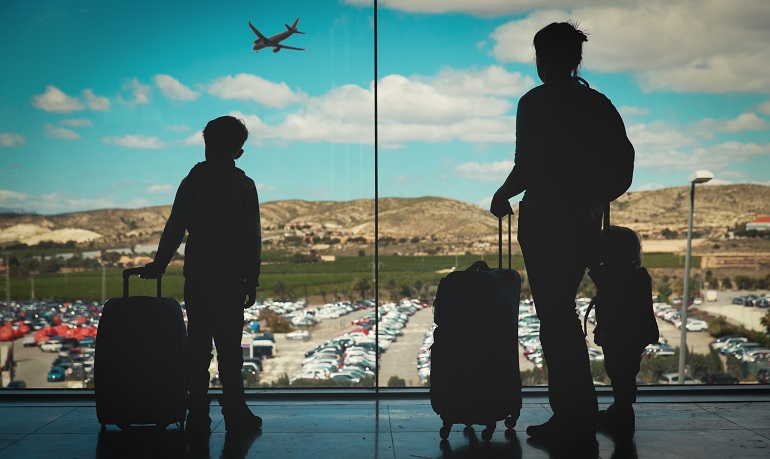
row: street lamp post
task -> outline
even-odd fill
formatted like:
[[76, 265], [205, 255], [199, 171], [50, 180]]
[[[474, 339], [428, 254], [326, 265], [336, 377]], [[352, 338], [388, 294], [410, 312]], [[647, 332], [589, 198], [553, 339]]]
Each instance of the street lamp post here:
[[686, 341], [687, 330], [686, 326], [689, 301], [689, 284], [691, 261], [691, 249], [694, 206], [695, 184], [704, 183], [714, 178], [713, 173], [703, 170], [699, 170], [691, 174], [688, 180], [691, 184], [690, 193], [690, 210], [689, 215], [686, 252], [683, 295], [682, 297], [681, 330], [680, 338], [679, 369], [678, 384], [684, 384], [685, 380], [684, 370], [687, 350]]

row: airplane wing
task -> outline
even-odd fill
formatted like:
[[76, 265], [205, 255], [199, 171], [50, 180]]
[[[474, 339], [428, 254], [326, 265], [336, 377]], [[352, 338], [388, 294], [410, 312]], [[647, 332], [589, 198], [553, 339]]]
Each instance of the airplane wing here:
[[249, 25], [250, 27], [253, 31], [262, 41], [266, 43], [270, 43], [270, 40], [268, 39], [263, 35], [252, 25], [250, 21], [249, 20]]
[[274, 44], [276, 45], [272, 45], [276, 48], [279, 48], [286, 49], [302, 51], [306, 49], [302, 48], [300, 48], [283, 45], [279, 44]]

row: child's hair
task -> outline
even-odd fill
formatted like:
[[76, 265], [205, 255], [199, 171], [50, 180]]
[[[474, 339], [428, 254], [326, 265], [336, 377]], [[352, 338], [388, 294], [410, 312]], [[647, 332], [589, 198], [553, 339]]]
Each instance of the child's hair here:
[[208, 122], [203, 132], [203, 136], [207, 151], [207, 155], [210, 152], [218, 156], [227, 157], [231, 156], [234, 152], [241, 149], [248, 138], [249, 132], [243, 121], [232, 116], [222, 116]]
[[628, 227], [614, 226], [604, 227], [602, 238], [602, 263], [607, 266], [614, 267], [621, 267], [626, 266], [641, 267], [641, 239], [638, 233]]

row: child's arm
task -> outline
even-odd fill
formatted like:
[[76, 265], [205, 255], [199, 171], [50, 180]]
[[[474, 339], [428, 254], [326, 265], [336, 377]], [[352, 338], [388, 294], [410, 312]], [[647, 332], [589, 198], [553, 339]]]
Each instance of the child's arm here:
[[188, 188], [187, 180], [183, 179], [178, 189], [171, 212], [161, 236], [159, 246], [154, 261], [146, 266], [150, 271], [146, 277], [157, 277], [165, 272], [166, 267], [167, 267], [183, 240], [186, 229], [184, 214], [185, 214], [184, 206], [189, 205]]

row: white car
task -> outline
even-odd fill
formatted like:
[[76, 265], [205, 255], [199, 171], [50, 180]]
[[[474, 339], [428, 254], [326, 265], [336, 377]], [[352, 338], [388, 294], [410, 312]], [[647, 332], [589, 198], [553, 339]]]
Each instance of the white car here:
[[[688, 331], [695, 332], [702, 331], [706, 331], [708, 328], [708, 323], [705, 321], [697, 319], [688, 318], [686, 327]], [[674, 324], [676, 328], [681, 329], [682, 321], [681, 323], [681, 319]]]
[[295, 330], [295, 331], [287, 333], [286, 335], [286, 339], [293, 340], [299, 340], [308, 341], [310, 338], [310, 333], [306, 330]]
[[43, 342], [39, 345], [41, 350], [45, 352], [59, 352], [62, 346], [61, 342], [57, 340], [48, 340]]
[[708, 322], [701, 320], [691, 320], [693, 321], [688, 320], [686, 327], [688, 331], [693, 332], [708, 331]]

